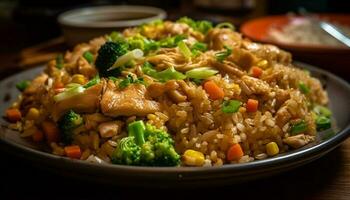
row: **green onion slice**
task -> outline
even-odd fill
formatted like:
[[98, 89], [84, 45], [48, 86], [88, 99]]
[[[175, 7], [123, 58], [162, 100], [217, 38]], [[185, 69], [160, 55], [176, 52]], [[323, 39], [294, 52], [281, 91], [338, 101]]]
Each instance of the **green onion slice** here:
[[131, 51], [130, 51], [123, 55], [118, 58], [112, 67], [111, 67], [106, 71], [109, 71], [113, 69], [117, 68], [131, 61], [132, 60], [138, 59], [142, 58], [144, 54], [142, 50], [140, 49], [135, 49]]
[[302, 93], [307, 94], [310, 92], [310, 89], [305, 83], [301, 82], [298, 84], [299, 89]]
[[192, 55], [192, 52], [191, 51], [185, 43], [184, 41], [180, 41], [178, 44], [179, 49], [182, 55], [188, 60], [190, 60]]
[[302, 120], [296, 124], [292, 125], [291, 128], [291, 135], [295, 135], [306, 131], [308, 127], [307, 123], [303, 120]]
[[16, 88], [20, 91], [24, 91], [30, 84], [31, 82], [27, 80], [24, 80], [16, 84]]
[[328, 118], [324, 116], [320, 116], [316, 118], [316, 123], [317, 131], [320, 131], [325, 130], [331, 128], [331, 120]]
[[64, 63], [64, 59], [62, 54], [58, 54], [56, 58], [56, 68], [61, 69], [63, 68]]
[[319, 105], [315, 105], [317, 106], [314, 106], [313, 110], [317, 115], [321, 115], [326, 117], [330, 117], [332, 114], [331, 110], [328, 108], [324, 106]]
[[94, 58], [93, 54], [89, 51], [85, 51], [87, 52], [84, 52], [83, 56], [88, 62], [89, 63], [91, 64], [92, 62], [93, 64]]
[[223, 102], [222, 107], [221, 109], [223, 113], [234, 113], [238, 111], [242, 103], [240, 101], [236, 100], [228, 100]]
[[73, 87], [65, 90], [65, 91], [58, 94], [53, 97], [56, 102], [58, 102], [69, 98], [82, 93], [86, 90], [85, 89], [83, 86], [76, 86], [78, 87]]
[[227, 58], [227, 57], [231, 55], [232, 51], [232, 49], [226, 46], [225, 47], [226, 50], [222, 51], [216, 53], [215, 56], [217, 60], [217, 61], [221, 62]]
[[165, 82], [169, 80], [175, 79], [176, 80], [182, 80], [186, 78], [186, 76], [180, 72], [177, 71], [173, 68], [175, 67], [169, 67], [169, 68], [160, 72], [158, 72], [154, 75], [156, 75], [154, 78], [158, 79], [160, 81]]
[[188, 78], [201, 79], [205, 79], [214, 75], [218, 73], [218, 71], [210, 67], [199, 67], [201, 68], [196, 68], [188, 71], [187, 70], [186, 75]]
[[82, 87], [87, 88], [88, 88], [97, 84], [100, 82], [100, 78], [99, 75], [97, 75]]

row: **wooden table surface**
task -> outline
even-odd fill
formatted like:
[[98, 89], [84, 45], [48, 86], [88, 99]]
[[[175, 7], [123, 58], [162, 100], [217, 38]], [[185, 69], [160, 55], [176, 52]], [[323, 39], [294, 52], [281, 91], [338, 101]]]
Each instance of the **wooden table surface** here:
[[[72, 199], [94, 199], [99, 198], [106, 199], [125, 198], [132, 197], [139, 198], [145, 196], [151, 197], [155, 199], [181, 199], [185, 197], [195, 199], [199, 199], [209, 197], [213, 199], [219, 196], [225, 196], [229, 199], [292, 199], [343, 200], [350, 200], [350, 138], [333, 151], [321, 158], [309, 164], [275, 176], [241, 184], [230, 185], [223, 187], [201, 188], [186, 190], [175, 190], [171, 188], [165, 190], [161, 190], [140, 188], [121, 188], [84, 182], [37, 169], [33, 163], [30, 164], [4, 153], [0, 151], [1, 156], [0, 167], [0, 199]], [[53, 56], [52, 52], [57, 52], [57, 49], [62, 49], [61, 39], [57, 39], [49, 43], [60, 47], [52, 50], [45, 45], [40, 45], [33, 48], [26, 49], [17, 55], [0, 55], [3, 61], [0, 65], [0, 73], [1, 79], [9, 74], [36, 64], [43, 61]], [[48, 48], [43, 52], [39, 53], [44, 48]], [[3, 63], [7, 64], [6, 69]]]

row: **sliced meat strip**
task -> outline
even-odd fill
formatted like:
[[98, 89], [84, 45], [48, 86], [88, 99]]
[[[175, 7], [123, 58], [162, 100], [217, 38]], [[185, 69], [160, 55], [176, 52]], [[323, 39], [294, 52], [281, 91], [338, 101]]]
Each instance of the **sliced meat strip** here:
[[122, 116], [134, 116], [132, 115], [140, 116], [144, 116], [148, 114], [153, 113], [160, 110], [160, 104], [150, 99], [146, 89], [144, 85], [138, 84], [133, 84], [122, 90], [118, 90], [110, 87], [108, 87], [102, 97], [101, 104], [101, 109], [103, 114], [109, 116], [113, 117]]
[[66, 112], [71, 109], [79, 113], [94, 113], [99, 107], [100, 98], [103, 86], [102, 82], [99, 84], [95, 85], [87, 89], [82, 93], [63, 100], [55, 103], [53, 108], [52, 115], [53, 119], [56, 121]]

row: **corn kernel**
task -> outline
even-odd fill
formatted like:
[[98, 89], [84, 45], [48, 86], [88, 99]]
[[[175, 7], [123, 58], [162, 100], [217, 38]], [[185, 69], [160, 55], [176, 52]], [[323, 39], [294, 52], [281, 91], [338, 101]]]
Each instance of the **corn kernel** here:
[[278, 154], [279, 153], [279, 149], [278, 145], [274, 142], [271, 142], [267, 144], [266, 147], [266, 152], [269, 156], [273, 156]]
[[39, 110], [36, 108], [30, 108], [27, 114], [26, 115], [26, 119], [29, 120], [34, 120], [38, 119], [38, 118], [40, 114]]
[[86, 80], [84, 76], [80, 74], [76, 74], [74, 75], [73, 76], [71, 81], [72, 83], [85, 84], [86, 82]]
[[183, 160], [186, 165], [193, 166], [202, 166], [204, 163], [205, 159], [203, 153], [199, 152], [200, 151], [190, 150], [186, 150], [183, 155]]
[[260, 61], [256, 64], [256, 65], [261, 68], [264, 69], [266, 69], [268, 66], [268, 61], [266, 60], [262, 60]]

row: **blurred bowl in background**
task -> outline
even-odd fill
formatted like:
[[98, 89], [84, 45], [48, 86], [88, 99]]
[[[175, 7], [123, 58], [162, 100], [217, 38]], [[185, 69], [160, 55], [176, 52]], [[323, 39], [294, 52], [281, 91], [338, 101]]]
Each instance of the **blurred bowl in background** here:
[[63, 13], [58, 16], [58, 21], [62, 28], [65, 40], [69, 46], [73, 46], [79, 43], [85, 42], [95, 37], [107, 34], [113, 31], [119, 31], [129, 27], [135, 26], [158, 19], [165, 19], [167, 15], [165, 11], [159, 8], [144, 6], [114, 6], [104, 6], [88, 7], [71, 10]]
[[[291, 17], [286, 15], [277, 15], [275, 16], [268, 16], [251, 20], [246, 22], [241, 26], [240, 30], [243, 35], [252, 40], [257, 42], [273, 44], [292, 53], [294, 59], [316, 65], [333, 72], [347, 79], [348, 79], [347, 75], [350, 71], [350, 59], [347, 58], [350, 56], [350, 48], [342, 47], [327, 46], [307, 45], [309, 44], [291, 43], [293, 44], [280, 42], [269, 38], [268, 34], [269, 30], [273, 27], [282, 27], [288, 24]], [[340, 14], [321, 14], [317, 15], [320, 19], [325, 19], [328, 21], [348, 26], [350, 27], [350, 15]], [[303, 18], [300, 16], [295, 16], [295, 18]]]

